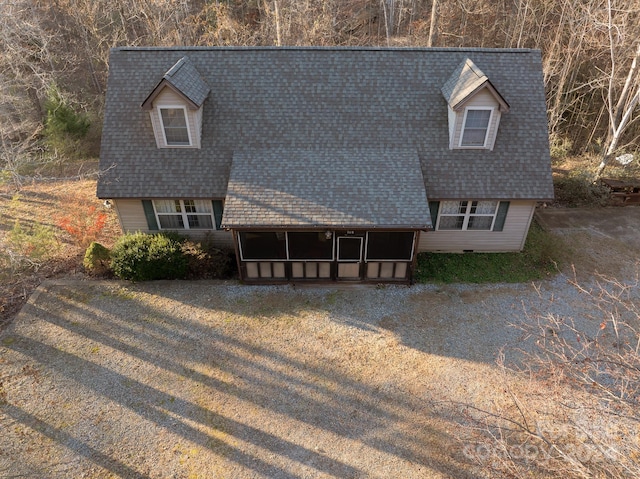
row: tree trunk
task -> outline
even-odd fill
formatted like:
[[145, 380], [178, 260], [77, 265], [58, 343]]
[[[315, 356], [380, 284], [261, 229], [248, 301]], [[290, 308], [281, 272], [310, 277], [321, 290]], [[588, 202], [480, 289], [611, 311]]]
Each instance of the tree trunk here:
[[432, 5], [431, 14], [429, 35], [427, 47], [435, 47], [437, 42], [437, 29], [438, 27], [437, 22], [437, 18], [438, 0], [433, 0]]
[[[609, 140], [595, 175], [595, 180], [599, 179], [613, 156], [618, 146], [619, 141], [632, 117], [633, 112], [640, 102], [640, 88], [637, 77], [638, 67], [638, 61], [640, 58], [640, 41], [628, 72], [624, 86], [617, 103], [613, 107], [613, 89], [612, 82], [610, 82], [608, 97], [608, 103], [610, 123], [610, 129]], [[615, 65], [612, 54], [612, 67], [611, 78], [614, 75]]]

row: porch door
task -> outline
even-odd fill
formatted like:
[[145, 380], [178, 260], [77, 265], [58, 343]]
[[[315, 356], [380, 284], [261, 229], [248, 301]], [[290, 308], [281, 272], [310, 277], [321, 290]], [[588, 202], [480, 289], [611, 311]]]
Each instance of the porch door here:
[[362, 273], [364, 236], [359, 236], [352, 235], [350, 236], [337, 236], [337, 279], [348, 280], [358, 280], [362, 278]]

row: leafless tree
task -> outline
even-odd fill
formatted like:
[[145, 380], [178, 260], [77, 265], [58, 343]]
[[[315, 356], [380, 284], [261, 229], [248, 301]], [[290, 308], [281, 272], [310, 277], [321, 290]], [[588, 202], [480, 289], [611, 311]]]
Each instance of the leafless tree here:
[[[628, 44], [630, 40], [624, 37], [613, 20], [613, 16], [611, 0], [607, 0], [607, 8], [608, 16], [607, 29], [609, 41], [610, 65], [606, 100], [605, 104], [608, 115], [609, 125], [608, 134], [601, 161], [596, 172], [596, 180], [602, 175], [607, 165], [618, 149], [622, 138], [633, 117], [634, 113], [640, 102], [640, 41], [634, 38], [637, 44], [628, 67], [619, 65], [619, 61], [624, 64], [624, 56], [621, 60], [618, 56], [619, 45], [624, 42]], [[615, 97], [617, 76], [620, 68], [628, 68], [625, 80], [616, 100]]]
[[496, 407], [478, 407], [473, 404], [455, 404], [453, 408], [460, 412], [459, 419], [466, 432], [461, 439], [466, 445], [465, 454], [487, 470], [492, 477], [529, 478], [533, 472], [543, 477], [588, 478], [624, 478], [640, 476], [640, 445], [636, 439], [640, 420], [640, 313], [637, 282], [630, 284], [600, 276], [593, 285], [588, 287], [573, 283], [592, 311], [583, 316], [563, 316], [555, 314], [533, 314], [516, 326], [523, 332], [522, 341], [510, 355], [518, 359], [507, 362], [503, 354], [497, 363], [504, 373], [503, 392], [507, 399]]
[[437, 42], [438, 16], [438, 0], [432, 0], [431, 12], [430, 17], [430, 22], [428, 42], [427, 45], [430, 47], [435, 47]]

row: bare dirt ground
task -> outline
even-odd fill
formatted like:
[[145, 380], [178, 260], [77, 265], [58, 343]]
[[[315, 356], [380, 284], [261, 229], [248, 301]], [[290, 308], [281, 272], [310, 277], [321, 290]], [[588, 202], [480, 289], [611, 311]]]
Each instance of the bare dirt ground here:
[[[635, 233], [640, 227], [640, 207], [540, 212], [541, 222], [557, 234], [569, 260], [558, 277], [535, 284], [473, 286], [467, 285], [396, 287], [245, 287], [232, 282], [156, 282], [141, 284], [87, 280], [77, 268], [78, 251], [63, 234], [58, 238], [75, 269], [58, 271], [72, 278], [46, 281], [0, 335], [0, 478], [126, 477], [139, 478], [287, 478], [492, 477], [491, 468], [475, 460], [479, 450], [489, 462], [496, 459], [492, 443], [476, 444], [464, 426], [464, 405], [508, 412], [514, 386], [543, 409], [550, 385], [508, 376], [495, 365], [504, 345], [516, 344], [523, 338], [511, 324], [548, 313], [582, 318], [595, 329], [600, 324], [589, 302], [568, 283], [574, 271], [579, 281], [591, 281], [595, 272], [633, 281], [640, 247]], [[77, 192], [56, 190], [56, 184], [34, 196], [2, 196], [3, 214], [19, 217], [21, 209], [33, 207], [54, 228], [57, 209], [67, 207], [61, 197], [92, 196], [92, 181]], [[38, 270], [33, 285], [47, 278]], [[531, 457], [534, 472], [539, 457]]]
[[218, 282], [160, 282], [135, 285], [115, 282], [51, 281], [42, 286], [0, 338], [2, 381], [0, 413], [0, 477], [231, 477], [298, 478], [481, 477], [481, 473], [468, 456], [450, 405], [467, 401], [481, 408], [506, 402], [504, 377], [494, 363], [502, 345], [518, 340], [518, 331], [508, 326], [529, 311], [580, 307], [576, 298], [556, 295], [567, 283], [561, 280], [546, 285], [389, 287], [334, 288], [248, 287]]
[[[514, 377], [495, 365], [504, 345], [516, 345], [523, 339], [512, 325], [546, 313], [579, 318], [596, 331], [600, 322], [591, 304], [562, 275], [536, 284], [498, 285], [422, 285], [411, 287], [249, 287], [230, 282], [156, 282], [137, 284], [109, 281], [61, 280], [45, 282], [0, 337], [0, 477], [283, 478], [496, 477], [491, 464], [501, 456], [493, 442], [477, 443], [466, 423], [468, 407], [513, 413], [515, 390], [543, 415], [554, 387], [531, 378]], [[576, 262], [576, 274], [588, 278], [596, 271], [632, 279], [637, 251], [635, 244], [595, 230], [565, 227], [560, 215], [546, 224], [557, 231]], [[527, 458], [534, 474], [543, 458], [541, 450]], [[617, 208], [626, 215], [637, 211]]]

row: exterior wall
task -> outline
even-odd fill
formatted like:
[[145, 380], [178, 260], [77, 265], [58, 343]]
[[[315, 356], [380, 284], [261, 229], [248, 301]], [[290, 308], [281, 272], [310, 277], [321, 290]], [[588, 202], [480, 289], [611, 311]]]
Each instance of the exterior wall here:
[[[159, 231], [150, 231], [147, 222], [141, 200], [125, 199], [113, 200], [122, 228], [124, 232], [133, 232], [140, 231], [146, 233], [156, 233]], [[226, 248], [230, 249], [234, 248], [233, 236], [231, 232], [224, 230], [180, 230], [180, 234], [196, 239], [201, 239], [207, 237], [211, 239], [214, 246], [220, 248]]]
[[449, 120], [450, 130], [450, 148], [459, 148], [460, 140], [465, 113], [465, 108], [472, 107], [489, 107], [493, 108], [491, 119], [489, 124], [487, 148], [493, 150], [501, 116], [499, 109], [499, 104], [492, 94], [486, 88], [477, 93], [470, 99], [469, 99], [459, 111], [452, 116], [452, 110], [450, 110]]
[[[159, 148], [167, 148], [162, 130], [162, 126], [157, 105], [186, 106], [184, 100], [176, 93], [168, 88], [164, 88], [153, 101], [153, 107], [150, 111], [150, 116], [156, 141]], [[173, 146], [169, 148], [201, 148], [202, 107], [195, 111], [186, 108], [188, 126], [191, 137], [192, 146]]]
[[443, 252], [461, 252], [465, 251], [486, 252], [498, 252], [519, 251], [523, 248], [534, 211], [536, 202], [530, 201], [511, 201], [504, 226], [503, 231], [429, 231], [420, 235], [418, 251]]

